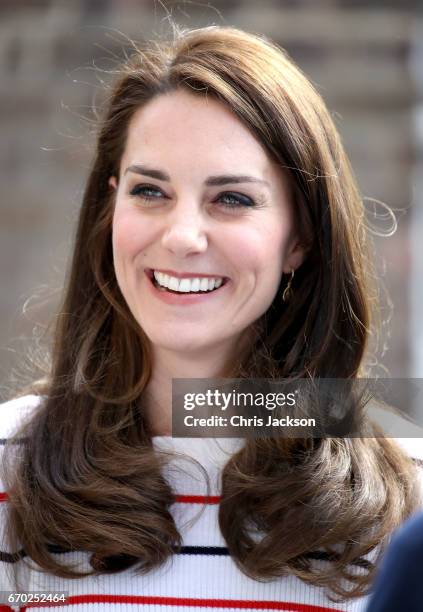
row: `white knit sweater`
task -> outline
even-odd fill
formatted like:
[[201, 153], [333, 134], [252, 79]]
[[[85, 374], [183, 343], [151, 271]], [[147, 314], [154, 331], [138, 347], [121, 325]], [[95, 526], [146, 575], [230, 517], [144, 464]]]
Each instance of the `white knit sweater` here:
[[[164, 566], [145, 575], [137, 575], [132, 567], [119, 573], [72, 580], [60, 578], [29, 569], [20, 561], [13, 561], [10, 555], [14, 552], [7, 548], [4, 531], [7, 496], [2, 486], [0, 525], [0, 591], [15, 591], [15, 585], [12, 579], [12, 567], [18, 567], [21, 586], [25, 591], [50, 592], [69, 592], [67, 609], [75, 612], [92, 611], [133, 612], [140, 609], [146, 612], [178, 612], [184, 611], [200, 612], [209, 607], [220, 610], [280, 610], [294, 612], [322, 612], [330, 610], [358, 612], [365, 609], [366, 598], [355, 599], [343, 604], [330, 602], [323, 589], [309, 585], [292, 576], [285, 577], [266, 582], [255, 581], [242, 574], [228, 554], [217, 520], [221, 469], [232, 452], [242, 444], [242, 440], [224, 439], [180, 439], [168, 437], [154, 437], [153, 442], [156, 449], [170, 450], [179, 454], [168, 466], [166, 476], [177, 496], [172, 512], [183, 540], [183, 547]], [[3, 442], [16, 430], [21, 420], [39, 405], [40, 399], [35, 396], [27, 396], [0, 405], [0, 437]], [[77, 563], [85, 570], [90, 570], [89, 553], [81, 552], [56, 553], [66, 562]], [[183, 456], [195, 457], [207, 471], [211, 483], [210, 498], [204, 499], [207, 492], [204, 477], [196, 466]], [[400, 440], [418, 459], [423, 457], [420, 440]], [[28, 609], [23, 607], [0, 604], [0, 611]], [[324, 560], [314, 560], [316, 565], [329, 563]], [[40, 610], [41, 606], [32, 605], [33, 610]]]

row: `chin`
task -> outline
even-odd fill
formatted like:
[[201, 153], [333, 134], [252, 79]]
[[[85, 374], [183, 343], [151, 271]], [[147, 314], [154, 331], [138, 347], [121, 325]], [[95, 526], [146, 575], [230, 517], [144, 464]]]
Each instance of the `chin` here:
[[200, 353], [204, 352], [206, 355], [211, 346], [198, 339], [186, 339], [178, 341], [178, 340], [174, 338], [172, 342], [160, 341], [153, 342], [153, 345], [165, 350], [177, 353], [184, 354], [195, 353]]
[[192, 335], [174, 333], [169, 332], [169, 334], [153, 334], [149, 337], [153, 346], [170, 352], [179, 353], [182, 355], [192, 353], [204, 354], [205, 358], [210, 350], [215, 349], [219, 343], [213, 338], [206, 339], [203, 334], [192, 334]]

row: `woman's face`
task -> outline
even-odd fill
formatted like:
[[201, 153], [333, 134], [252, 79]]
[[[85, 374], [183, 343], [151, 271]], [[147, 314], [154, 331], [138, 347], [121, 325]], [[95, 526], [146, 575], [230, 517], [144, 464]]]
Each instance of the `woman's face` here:
[[[116, 191], [113, 225], [113, 248], [115, 272], [120, 289], [134, 317], [155, 347], [200, 357], [212, 349], [230, 350], [243, 332], [269, 308], [279, 287], [282, 273], [297, 267], [302, 262], [302, 252], [297, 243], [287, 180], [249, 130], [221, 102], [180, 90], [156, 98], [136, 112], [129, 126], [127, 141], [120, 168], [120, 177], [111, 177], [110, 184]], [[168, 285], [168, 289], [159, 288], [158, 283]]]

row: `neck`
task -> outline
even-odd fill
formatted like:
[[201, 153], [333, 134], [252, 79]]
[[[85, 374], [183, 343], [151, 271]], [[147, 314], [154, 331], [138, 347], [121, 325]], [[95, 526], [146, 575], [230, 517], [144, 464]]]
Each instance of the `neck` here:
[[149, 428], [153, 436], [170, 436], [172, 432], [172, 378], [216, 378], [225, 376], [226, 364], [230, 363], [233, 352], [218, 350], [208, 349], [207, 355], [202, 357], [197, 354], [181, 354], [168, 351], [160, 347], [153, 347], [153, 368], [152, 375], [145, 392], [146, 396], [145, 411]]

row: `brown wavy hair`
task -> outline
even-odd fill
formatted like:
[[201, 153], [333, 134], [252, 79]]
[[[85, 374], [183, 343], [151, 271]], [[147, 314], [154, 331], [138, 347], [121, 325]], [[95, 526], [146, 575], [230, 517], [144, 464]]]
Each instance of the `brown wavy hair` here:
[[[67, 285], [55, 328], [51, 368], [43, 389], [44, 402], [19, 435], [27, 438], [24, 446], [13, 445], [15, 459], [8, 472], [10, 506], [9, 531], [14, 546], [22, 545], [27, 555], [46, 571], [71, 579], [86, 575], [56, 561], [50, 545], [91, 551], [92, 572], [116, 572], [133, 565], [144, 573], [162, 564], [182, 542], [170, 511], [175, 495], [162, 473], [164, 458], [155, 451], [142, 408], [143, 394], [152, 372], [150, 343], [132, 315], [118, 287], [113, 266], [111, 233], [114, 195], [108, 184], [109, 177], [118, 175], [129, 123], [136, 110], [153, 98], [178, 88], [219, 99], [246, 125], [288, 175], [292, 188], [296, 219], [302, 242], [309, 254], [295, 275], [293, 299], [285, 306], [279, 299], [287, 278], [283, 278], [272, 307], [255, 323], [255, 340], [226, 371], [232, 377], [325, 377], [354, 379], [363, 373], [363, 360], [372, 323], [371, 308], [376, 298], [370, 263], [363, 205], [335, 125], [319, 94], [283, 50], [265, 38], [229, 27], [212, 27], [177, 33], [172, 40], [134, 48], [112, 91], [99, 130], [96, 153], [84, 195]], [[374, 565], [364, 562], [357, 572], [357, 561], [375, 549], [417, 507], [416, 476], [412, 463], [390, 439], [364, 438], [251, 440], [225, 464], [219, 513], [220, 527], [232, 557], [243, 573], [260, 580], [291, 573], [312, 584], [327, 587], [340, 598], [362, 595], [373, 577]], [[315, 565], [316, 550], [326, 552], [331, 563]], [[251, 525], [260, 530], [263, 538], [252, 537]]]

